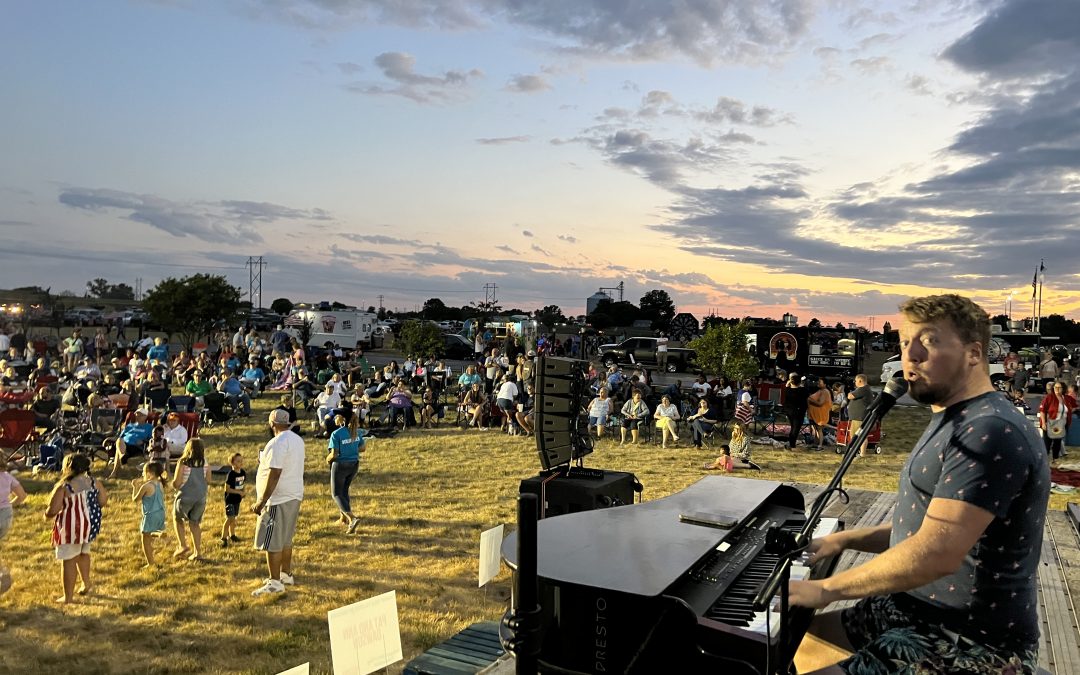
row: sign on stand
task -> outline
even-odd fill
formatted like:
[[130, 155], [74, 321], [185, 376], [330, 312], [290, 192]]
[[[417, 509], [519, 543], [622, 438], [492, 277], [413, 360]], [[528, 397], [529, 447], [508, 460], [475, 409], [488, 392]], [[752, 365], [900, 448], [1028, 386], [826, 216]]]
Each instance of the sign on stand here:
[[366, 675], [403, 659], [400, 636], [395, 590], [380, 595], [351, 605], [329, 611], [328, 616], [333, 672], [337, 675]]
[[481, 533], [480, 540], [479, 579], [478, 587], [482, 587], [497, 576], [500, 570], [500, 550], [503, 539], [504, 526], [502, 524]]

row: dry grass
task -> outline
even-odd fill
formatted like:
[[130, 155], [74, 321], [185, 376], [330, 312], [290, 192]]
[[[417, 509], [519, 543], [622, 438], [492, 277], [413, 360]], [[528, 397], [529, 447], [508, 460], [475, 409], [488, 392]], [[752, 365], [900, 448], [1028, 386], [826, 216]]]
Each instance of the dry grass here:
[[[326, 611], [396, 589], [405, 660], [476, 621], [500, 617], [508, 596], [509, 575], [505, 570], [488, 590], [476, 588], [479, 533], [498, 524], [514, 522], [516, 484], [538, 470], [532, 441], [485, 432], [441, 428], [372, 442], [353, 490], [354, 510], [364, 518], [358, 537], [343, 536], [329, 492], [323, 441], [308, 439], [306, 494], [296, 542], [296, 587], [282, 596], [254, 600], [249, 593], [265, 575], [262, 558], [246, 544], [220, 549], [214, 536], [222, 521], [222, 486], [213, 485], [206, 519], [208, 562], [178, 562], [167, 558], [175, 542], [167, 535], [159, 544], [159, 568], [143, 571], [138, 541], [139, 510], [129, 499], [131, 470], [119, 481], [108, 481], [112, 496], [93, 555], [95, 593], [67, 609], [51, 603], [59, 591], [58, 567], [49, 544], [49, 526], [41, 517], [51, 483], [20, 477], [32, 498], [17, 510], [14, 530], [4, 543], [3, 557], [14, 573], [16, 586], [0, 601], [0, 629], [6, 640], [0, 655], [0, 672], [67, 672], [75, 662], [82, 673], [182, 673], [227, 672], [273, 673], [309, 660], [315, 672], [330, 672]], [[713, 456], [709, 451], [618, 446], [606, 439], [587, 463], [591, 466], [634, 472], [645, 485], [645, 499], [655, 499], [681, 489], [702, 477], [701, 463]], [[885, 422], [884, 454], [857, 461], [845, 482], [850, 487], [894, 491], [897, 473], [928, 417], [923, 409], [896, 409]], [[271, 404], [266, 398], [256, 401], [254, 417], [228, 431], [215, 428], [204, 433], [212, 463], [222, 463], [234, 450], [244, 453], [252, 477], [258, 450], [267, 438], [262, 422]], [[838, 455], [760, 450], [755, 457], [766, 466], [762, 479], [826, 483], [837, 465]], [[243, 514], [238, 531], [248, 538], [255, 518]]]

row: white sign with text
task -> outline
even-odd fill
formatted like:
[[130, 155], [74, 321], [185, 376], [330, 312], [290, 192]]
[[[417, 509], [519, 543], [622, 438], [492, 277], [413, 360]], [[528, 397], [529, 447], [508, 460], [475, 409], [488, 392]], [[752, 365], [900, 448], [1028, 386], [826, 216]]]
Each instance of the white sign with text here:
[[478, 586], [482, 587], [498, 575], [501, 563], [500, 550], [503, 539], [504, 526], [501, 524], [480, 534], [479, 582]]
[[335, 675], [366, 675], [403, 659], [401, 643], [395, 590], [369, 599], [330, 611], [328, 617], [333, 669]]
[[305, 663], [289, 669], [278, 674], [279, 675], [309, 675], [310, 671], [310, 663]]

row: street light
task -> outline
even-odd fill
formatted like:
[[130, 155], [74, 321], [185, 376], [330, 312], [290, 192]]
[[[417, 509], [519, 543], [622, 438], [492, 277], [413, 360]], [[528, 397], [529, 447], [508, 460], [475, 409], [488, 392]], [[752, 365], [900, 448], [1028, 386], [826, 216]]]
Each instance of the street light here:
[[1011, 303], [1015, 293], [1011, 292], [1007, 297], [1006, 302], [1006, 312], [1007, 320], [1011, 322]]

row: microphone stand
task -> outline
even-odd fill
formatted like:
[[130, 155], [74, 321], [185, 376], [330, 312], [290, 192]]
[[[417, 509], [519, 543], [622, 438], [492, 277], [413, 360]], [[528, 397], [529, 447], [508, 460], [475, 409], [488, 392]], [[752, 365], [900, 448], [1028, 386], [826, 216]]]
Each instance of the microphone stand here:
[[842, 486], [842, 480], [873, 429], [907, 390], [907, 382], [901, 377], [891, 379], [866, 412], [859, 431], [849, 444], [839, 467], [825, 490], [815, 499], [802, 529], [798, 534], [793, 535], [778, 528], [772, 528], [766, 534], [765, 551], [780, 555], [780, 561], [761, 588], [753, 600], [753, 611], [765, 611], [779, 588], [781, 601], [781, 613], [779, 645], [785, 648], [789, 640], [786, 616], [788, 608], [788, 582], [792, 559], [803, 553], [809, 544], [812, 536], [832, 495], [837, 492], [846, 503], [848, 497]]

